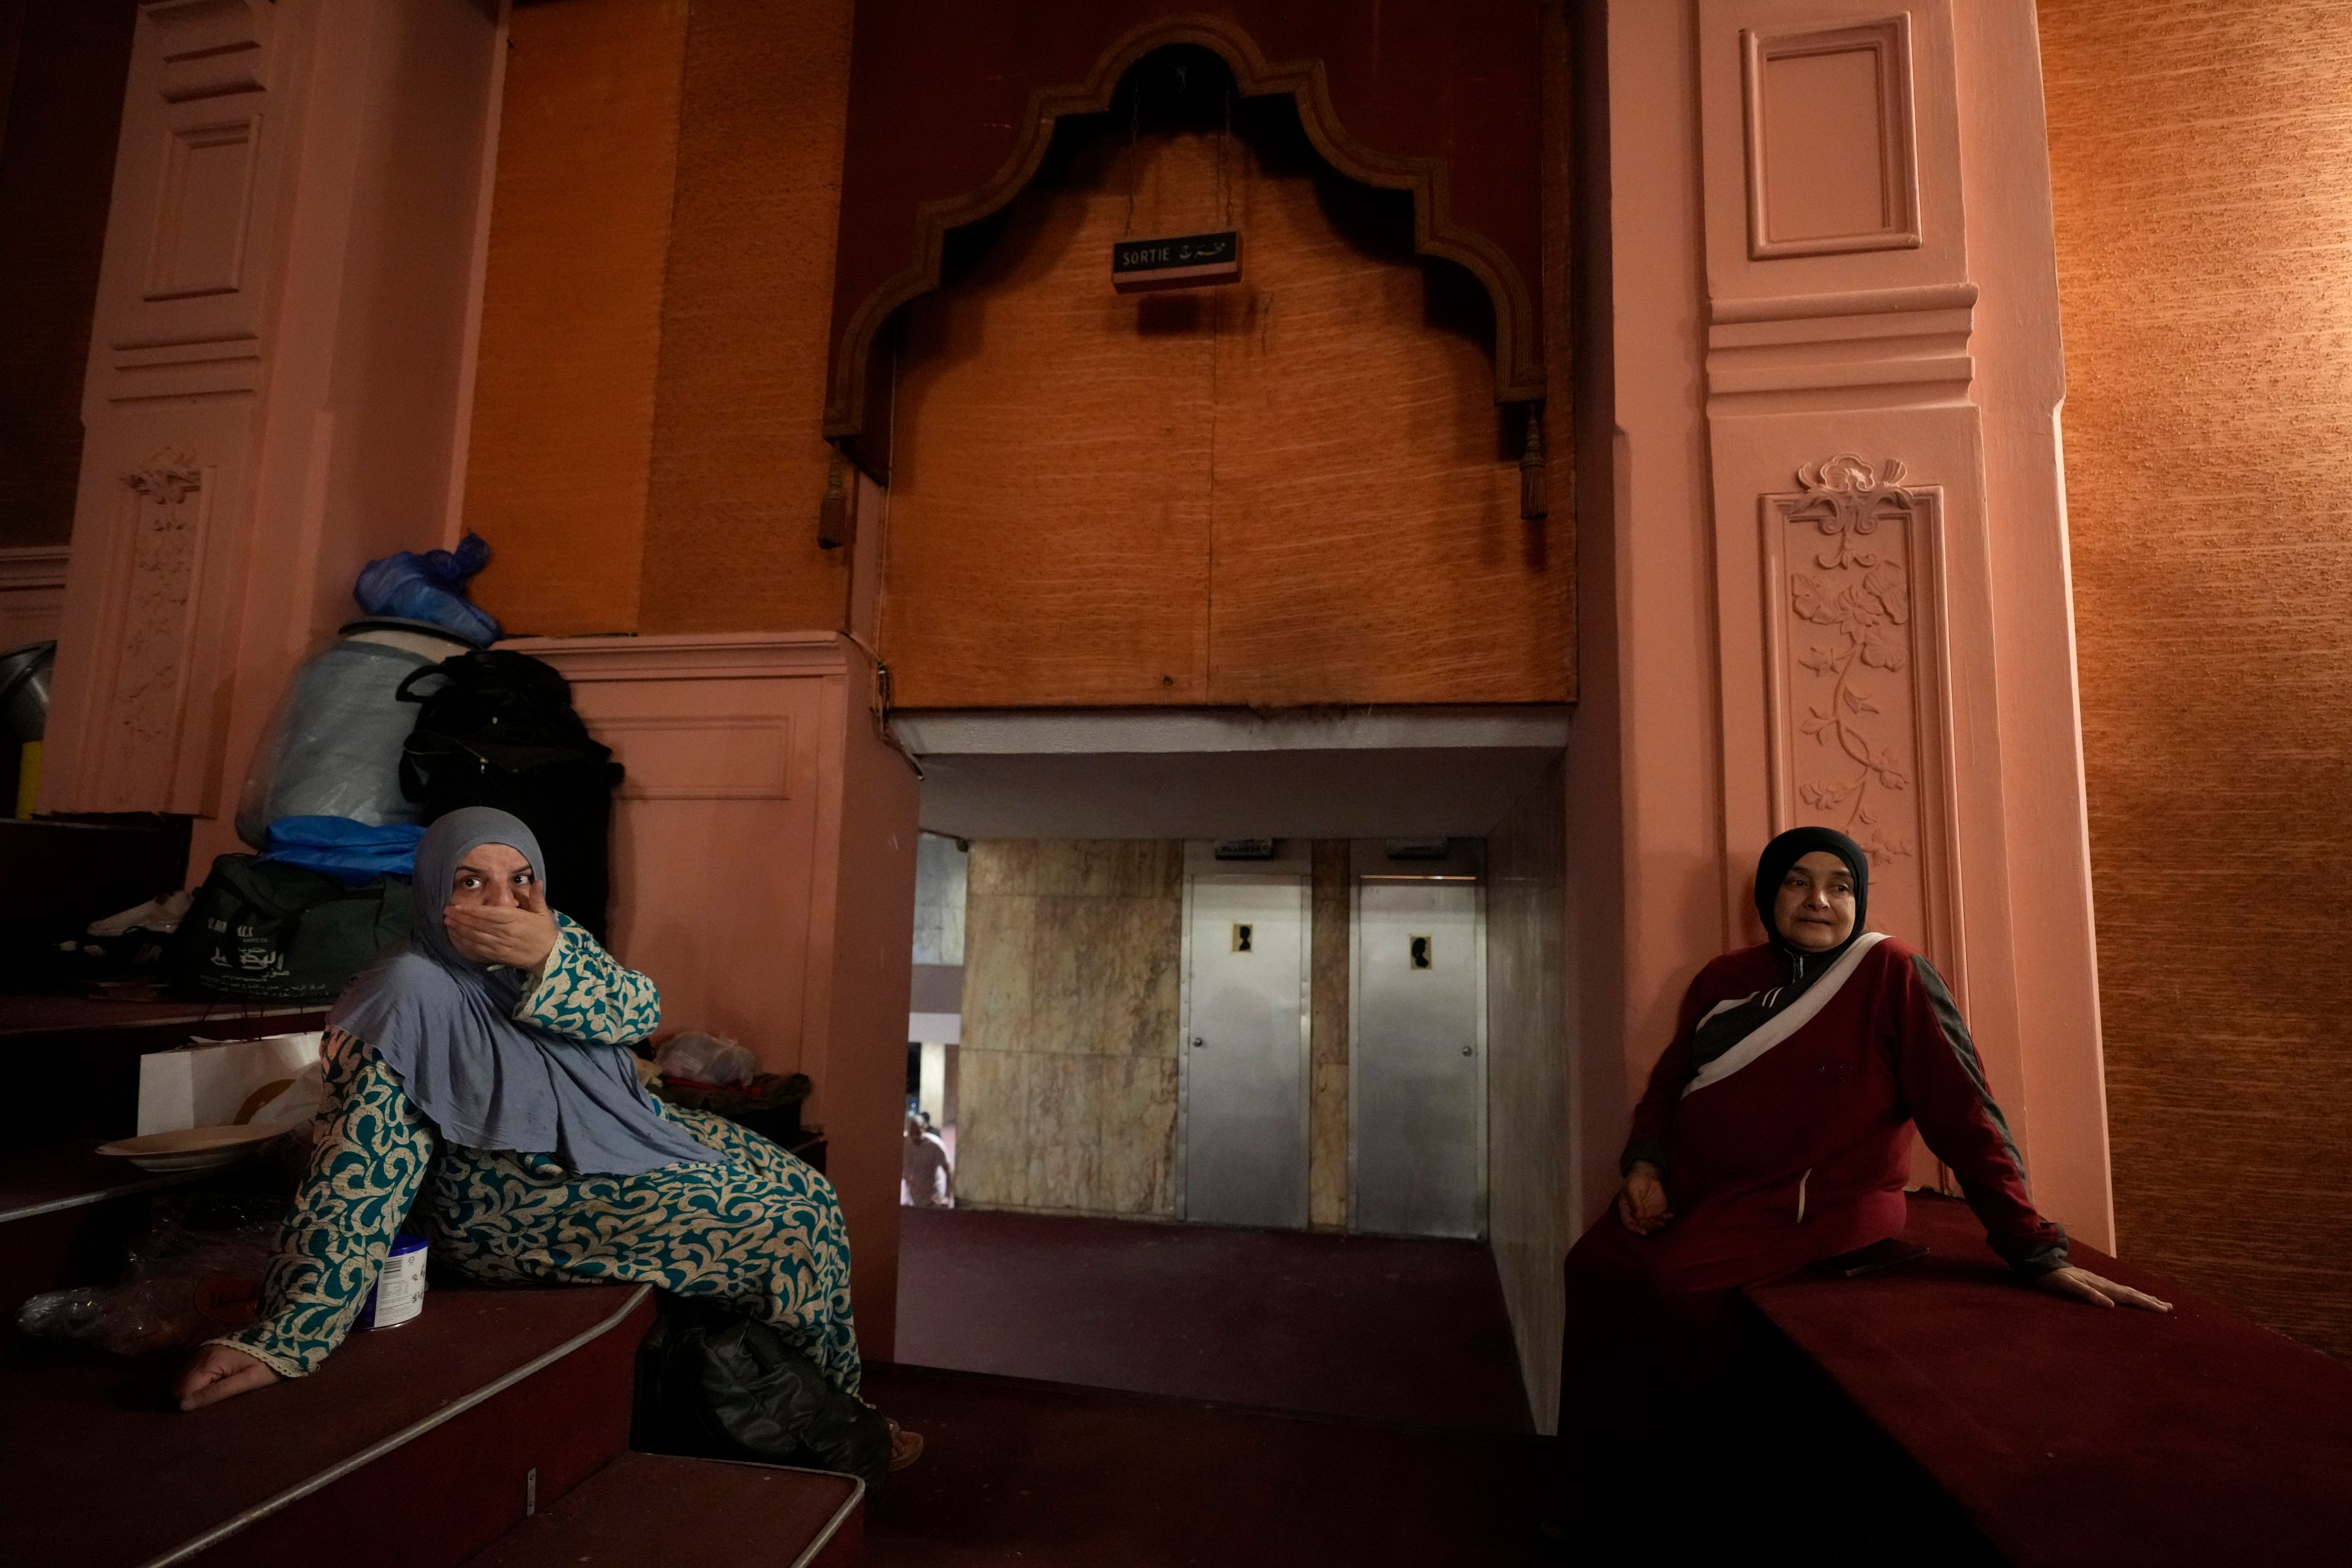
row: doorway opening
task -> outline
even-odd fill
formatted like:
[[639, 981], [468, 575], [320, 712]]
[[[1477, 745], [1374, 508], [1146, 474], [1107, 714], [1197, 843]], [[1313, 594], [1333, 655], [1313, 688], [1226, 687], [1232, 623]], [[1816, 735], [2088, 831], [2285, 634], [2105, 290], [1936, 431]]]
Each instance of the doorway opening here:
[[[950, 1154], [950, 1199], [929, 1204], [910, 1157], [897, 1356], [921, 1364], [1339, 1415], [1525, 1432], [1536, 1419], [1518, 1342], [1528, 1311], [1512, 1299], [1525, 1211], [1549, 1203], [1557, 1161], [1495, 1169], [1492, 1152], [1560, 1135], [1559, 834], [1534, 831], [1559, 815], [1561, 715], [1533, 711], [1300, 718], [1191, 714], [1178, 722], [1101, 714], [913, 714], [899, 724], [926, 765], [910, 1035], [909, 1108]], [[1369, 1361], [1422, 1371], [1365, 1380]]]

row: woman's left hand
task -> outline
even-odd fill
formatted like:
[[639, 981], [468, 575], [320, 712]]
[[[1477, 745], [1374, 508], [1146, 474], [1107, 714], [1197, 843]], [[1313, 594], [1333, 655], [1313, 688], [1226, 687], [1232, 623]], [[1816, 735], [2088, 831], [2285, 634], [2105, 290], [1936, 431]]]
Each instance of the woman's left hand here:
[[530, 971], [543, 963], [556, 944], [558, 926], [536, 884], [520, 890], [516, 906], [451, 905], [444, 911], [444, 922], [452, 944], [466, 957], [477, 963], [504, 964]]
[[2169, 1312], [2171, 1304], [2077, 1267], [2066, 1266], [2042, 1274], [2033, 1283], [2044, 1291], [2103, 1308], [2120, 1304], [2158, 1312]]

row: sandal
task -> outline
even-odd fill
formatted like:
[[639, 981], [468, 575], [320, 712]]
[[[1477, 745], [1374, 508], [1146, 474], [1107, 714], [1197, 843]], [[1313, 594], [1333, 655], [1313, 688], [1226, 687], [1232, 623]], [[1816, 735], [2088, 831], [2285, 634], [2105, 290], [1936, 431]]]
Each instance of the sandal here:
[[924, 1450], [925, 1441], [921, 1434], [904, 1429], [897, 1420], [886, 1416], [886, 1424], [890, 1438], [887, 1469], [892, 1472], [902, 1470], [915, 1463]]

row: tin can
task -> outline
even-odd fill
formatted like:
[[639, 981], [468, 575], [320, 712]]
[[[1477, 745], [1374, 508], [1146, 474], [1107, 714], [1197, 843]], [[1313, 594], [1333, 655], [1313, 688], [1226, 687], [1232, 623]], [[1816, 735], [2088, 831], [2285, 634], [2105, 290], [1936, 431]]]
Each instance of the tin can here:
[[369, 1328], [393, 1327], [409, 1321], [420, 1313], [426, 1283], [425, 1271], [427, 1243], [424, 1237], [404, 1232], [397, 1236], [383, 1265], [376, 1285], [360, 1316], [360, 1324]]

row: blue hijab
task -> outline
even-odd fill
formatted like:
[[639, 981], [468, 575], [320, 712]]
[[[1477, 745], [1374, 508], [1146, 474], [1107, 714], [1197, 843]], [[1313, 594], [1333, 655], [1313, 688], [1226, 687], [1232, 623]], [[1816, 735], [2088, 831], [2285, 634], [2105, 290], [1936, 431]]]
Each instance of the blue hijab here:
[[531, 830], [515, 816], [488, 807], [464, 807], [436, 820], [416, 848], [415, 918], [409, 938], [387, 950], [344, 990], [329, 1016], [330, 1025], [368, 1042], [399, 1079], [406, 1093], [448, 1142], [469, 1148], [551, 1154], [574, 1173], [635, 1174], [684, 1161], [715, 1162], [722, 1158], [659, 1115], [640, 1082], [626, 1047], [576, 1043], [513, 1018], [530, 976], [509, 966], [478, 964], [457, 952], [443, 923], [454, 874], [467, 854], [484, 844], [508, 845], [524, 856], [543, 885], [543, 856]]

